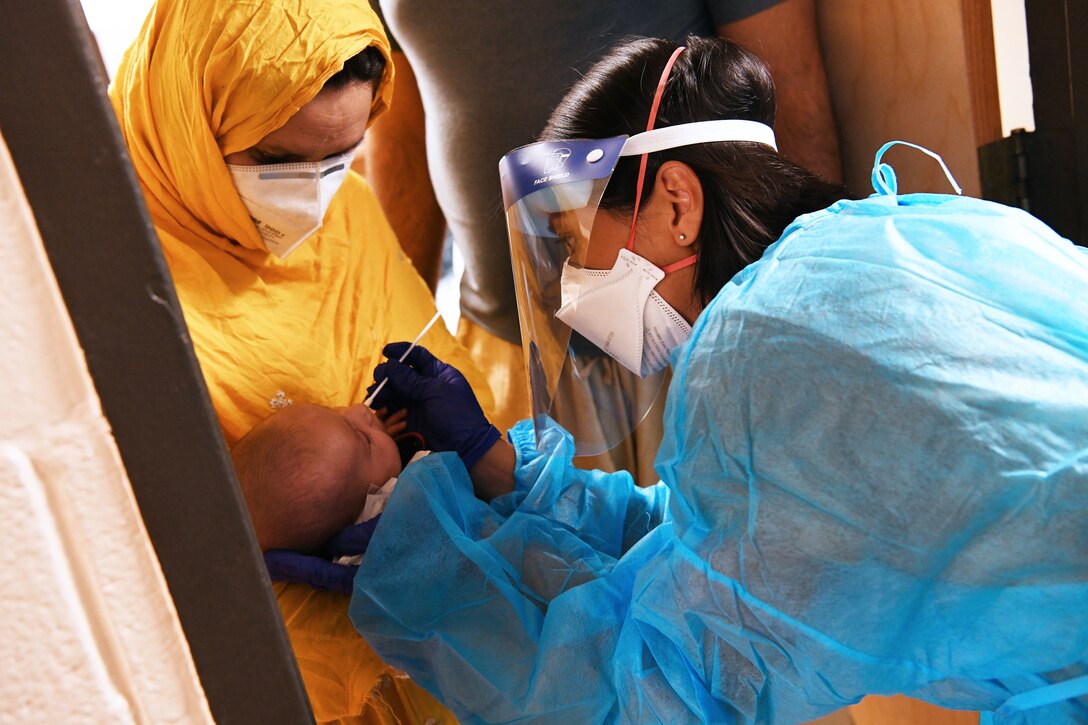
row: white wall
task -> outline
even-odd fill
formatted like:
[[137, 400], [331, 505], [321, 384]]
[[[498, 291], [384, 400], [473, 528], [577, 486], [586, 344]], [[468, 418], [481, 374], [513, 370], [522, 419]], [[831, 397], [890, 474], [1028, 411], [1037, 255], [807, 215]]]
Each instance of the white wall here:
[[1003, 134], [1007, 136], [1014, 129], [1034, 130], [1033, 99], [1030, 81], [1028, 48], [1025, 12], [1025, 0], [992, 0], [992, 8], [996, 56]]
[[143, 525], [122, 465], [5, 144], [0, 137], [0, 340], [0, 378], [3, 382], [0, 422], [0, 571], [0, 723], [212, 723], [177, 616]]
[[81, 0], [81, 4], [89, 26], [95, 37], [110, 79], [114, 78], [124, 52], [136, 37], [152, 4], [152, 0]]

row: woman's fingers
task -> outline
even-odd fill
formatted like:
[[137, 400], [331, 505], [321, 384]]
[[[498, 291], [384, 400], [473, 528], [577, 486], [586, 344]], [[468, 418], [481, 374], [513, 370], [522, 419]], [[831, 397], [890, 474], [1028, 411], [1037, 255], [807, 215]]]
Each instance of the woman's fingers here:
[[407, 409], [401, 409], [388, 415], [387, 420], [391, 422], [398, 422], [406, 419], [408, 413]]
[[379, 413], [379, 417], [383, 422], [386, 432], [391, 436], [395, 436], [406, 431], [407, 427], [407, 417], [408, 413], [407, 409], [402, 409], [390, 414], [383, 415]]
[[434, 357], [432, 353], [420, 344], [412, 348], [410, 343], [405, 342], [389, 343], [383, 350], [383, 354], [391, 361], [401, 362], [400, 358], [406, 355], [403, 362], [425, 377], [434, 377], [444, 365], [441, 361]]

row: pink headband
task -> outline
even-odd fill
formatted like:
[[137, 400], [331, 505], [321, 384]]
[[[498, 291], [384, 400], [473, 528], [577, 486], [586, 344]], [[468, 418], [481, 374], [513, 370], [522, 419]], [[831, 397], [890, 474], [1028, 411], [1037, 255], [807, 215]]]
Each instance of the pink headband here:
[[[685, 48], [681, 46], [673, 52], [664, 68], [655, 92], [649, 115], [646, 132], [653, 130], [664, 89], [674, 63]], [[648, 154], [643, 154], [641, 158], [640, 167], [637, 181], [634, 211], [630, 233], [626, 248], [630, 251], [633, 251], [637, 219], [648, 159]], [[662, 268], [665, 274], [692, 265], [697, 259], [697, 254]]]

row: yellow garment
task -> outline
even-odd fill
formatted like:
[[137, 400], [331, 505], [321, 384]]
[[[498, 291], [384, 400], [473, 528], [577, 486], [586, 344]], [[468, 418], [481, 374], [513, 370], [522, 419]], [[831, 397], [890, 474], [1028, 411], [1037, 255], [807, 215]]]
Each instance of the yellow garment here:
[[[457, 333], [458, 341], [467, 349], [476, 365], [484, 373], [495, 399], [494, 414], [491, 420], [504, 433], [517, 422], [531, 416], [531, 405], [522, 347], [494, 335], [465, 317], [460, 317]], [[654, 466], [657, 453], [663, 434], [663, 413], [668, 384], [666, 380], [657, 400], [629, 438], [609, 451], [596, 456], [575, 457], [574, 462], [578, 468], [609, 471], [624, 470], [631, 472], [637, 483], [642, 486], [655, 485], [659, 479]]]
[[[110, 94], [168, 264], [206, 382], [229, 445], [271, 412], [270, 401], [280, 395], [293, 401], [344, 406], [362, 401], [384, 343], [414, 338], [434, 313], [433, 297], [401, 251], [370, 188], [357, 174], [350, 174], [329, 207], [321, 230], [283, 261], [268, 254], [233, 185], [223, 156], [248, 148], [285, 123], [350, 58], [373, 44], [389, 60], [388, 42], [367, 0], [261, 0], [158, 0], [122, 64]], [[453, 720], [427, 693], [403, 682], [352, 629], [346, 613], [347, 598], [294, 585], [277, 585], [277, 598], [318, 721], [362, 717], [364, 722], [414, 722], [422, 716]], [[468, 357], [441, 325], [434, 327], [422, 343], [464, 371], [488, 411], [492, 401]], [[387, 106], [394, 74], [390, 63], [375, 96], [371, 120]]]
[[468, 351], [477, 368], [483, 372], [495, 401], [491, 422], [504, 433], [518, 422], [531, 416], [531, 405], [522, 347], [494, 335], [462, 315], [458, 324], [457, 339]]
[[317, 721], [366, 724], [381, 723], [457, 723], [456, 718], [429, 695], [403, 675], [385, 665], [353, 628], [347, 613], [349, 599], [347, 595], [316, 591], [301, 585], [275, 583], [274, 588]]

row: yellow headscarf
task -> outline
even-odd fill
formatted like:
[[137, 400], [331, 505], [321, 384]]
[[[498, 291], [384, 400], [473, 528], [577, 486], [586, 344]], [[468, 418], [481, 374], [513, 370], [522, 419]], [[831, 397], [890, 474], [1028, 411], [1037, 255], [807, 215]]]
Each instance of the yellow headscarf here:
[[364, 0], [249, 0], [161, 0], [154, 5], [138, 38], [125, 55], [110, 93], [154, 223], [185, 242], [197, 237], [239, 255], [238, 246], [264, 253], [262, 242], [234, 187], [223, 156], [249, 148], [280, 127], [319, 92], [326, 81], [343, 67], [345, 61], [373, 44], [387, 60], [385, 75], [374, 95], [371, 122], [388, 106], [392, 93], [393, 70], [388, 41], [374, 12]]
[[[321, 229], [283, 261], [268, 254], [232, 182], [223, 155], [249, 148], [278, 128], [311, 99], [346, 60], [373, 45], [387, 58], [387, 68], [373, 99], [372, 121], [390, 101], [393, 73], [386, 36], [366, 0], [159, 0], [123, 61], [110, 94], [170, 270], [201, 367], [228, 444], [232, 444], [284, 400], [344, 406], [363, 401], [384, 343], [413, 338], [434, 314], [433, 298], [400, 249], [373, 193], [362, 178], [351, 172], [329, 206]], [[277, 584], [277, 598], [318, 721], [364, 716], [368, 723], [451, 718], [428, 695], [388, 669], [354, 631], [346, 614], [347, 597], [316, 592], [302, 586]], [[439, 324], [422, 342], [465, 373], [489, 411], [490, 393], [463, 350]]]

